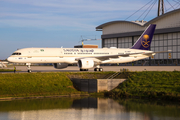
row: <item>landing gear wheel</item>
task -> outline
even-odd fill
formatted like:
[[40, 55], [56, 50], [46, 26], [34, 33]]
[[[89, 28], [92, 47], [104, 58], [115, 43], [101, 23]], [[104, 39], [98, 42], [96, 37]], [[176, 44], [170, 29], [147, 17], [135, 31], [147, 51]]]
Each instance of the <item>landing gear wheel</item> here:
[[33, 71], [29, 70], [28, 69], [28, 73], [31, 73]]
[[98, 70], [102, 72], [104, 70], [102, 68], [98, 68], [100, 69]]
[[103, 71], [103, 69], [101, 68], [94, 68], [94, 71]]
[[88, 71], [88, 69], [80, 69], [80, 71]]

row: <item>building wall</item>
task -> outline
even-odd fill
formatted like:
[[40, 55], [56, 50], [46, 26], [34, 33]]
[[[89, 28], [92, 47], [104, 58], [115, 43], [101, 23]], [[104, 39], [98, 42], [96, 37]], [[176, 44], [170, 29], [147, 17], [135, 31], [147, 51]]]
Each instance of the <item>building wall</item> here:
[[98, 48], [98, 45], [77, 45], [75, 46], [73, 47], [75, 48]]
[[162, 17], [161, 18], [154, 21], [153, 20], [153, 24], [157, 24], [156, 29], [171, 28], [175, 27], [179, 27], [180, 25], [180, 12], [175, 12], [175, 13]]

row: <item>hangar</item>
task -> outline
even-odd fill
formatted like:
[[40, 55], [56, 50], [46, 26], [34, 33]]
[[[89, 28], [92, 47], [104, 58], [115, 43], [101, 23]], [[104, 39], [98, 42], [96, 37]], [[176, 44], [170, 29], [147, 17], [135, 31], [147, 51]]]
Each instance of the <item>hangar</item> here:
[[149, 25], [150, 24], [157, 24], [156, 28], [151, 45], [151, 46], [150, 50], [155, 51], [161, 51], [172, 50], [171, 52], [167, 53], [160, 53], [155, 55], [150, 58], [134, 62], [123, 64], [120, 65], [136, 65], [163, 66], [180, 65], [180, 9], [176, 9], [176, 10], [166, 13], [153, 19], [148, 22], [141, 20], [143, 21], [113, 21], [105, 23], [96, 27], [96, 31], [102, 31], [102, 37], [101, 35], [102, 41], [102, 47], [106, 47], [108, 48], [112, 47], [123, 48], [129, 48], [135, 43], [138, 38], [142, 33]]

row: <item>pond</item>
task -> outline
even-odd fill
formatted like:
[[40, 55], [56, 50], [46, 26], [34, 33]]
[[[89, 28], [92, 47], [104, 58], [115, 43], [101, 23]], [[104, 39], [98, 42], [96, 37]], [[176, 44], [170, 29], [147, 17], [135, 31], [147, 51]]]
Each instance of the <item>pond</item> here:
[[140, 120], [180, 120], [180, 106], [178, 103], [170, 102], [155, 101], [143, 100], [134, 99], [134, 100], [129, 99], [125, 99], [115, 100], [107, 98], [95, 98], [91, 97], [81, 98], [72, 98], [66, 97], [68, 98], [52, 98], [40, 99], [22, 100], [4, 101], [0, 101], [0, 120], [80, 120], [78, 119], [85, 120]]

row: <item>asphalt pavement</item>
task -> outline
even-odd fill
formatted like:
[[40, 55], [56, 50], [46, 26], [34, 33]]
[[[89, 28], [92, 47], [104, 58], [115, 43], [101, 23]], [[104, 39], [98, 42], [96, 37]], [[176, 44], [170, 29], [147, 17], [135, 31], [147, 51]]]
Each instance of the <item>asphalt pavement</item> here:
[[[103, 71], [115, 71], [117, 72], [123, 69], [128, 69], [130, 71], [173, 71], [177, 70], [175, 71], [180, 71], [180, 66], [101, 66], [102, 69], [103, 67]], [[67, 68], [61, 69], [56, 69], [52, 66], [31, 66], [32, 72], [78, 72], [80, 71], [78, 67], [79, 66], [68, 66]], [[16, 69], [21, 71], [17, 71], [17, 73], [23, 73], [27, 72], [27, 67], [25, 66], [16, 66]], [[91, 72], [94, 72], [94, 68], [92, 68], [88, 70]], [[13, 65], [12, 67], [8, 67], [4, 69], [13, 69]], [[84, 72], [86, 72], [85, 70]]]

